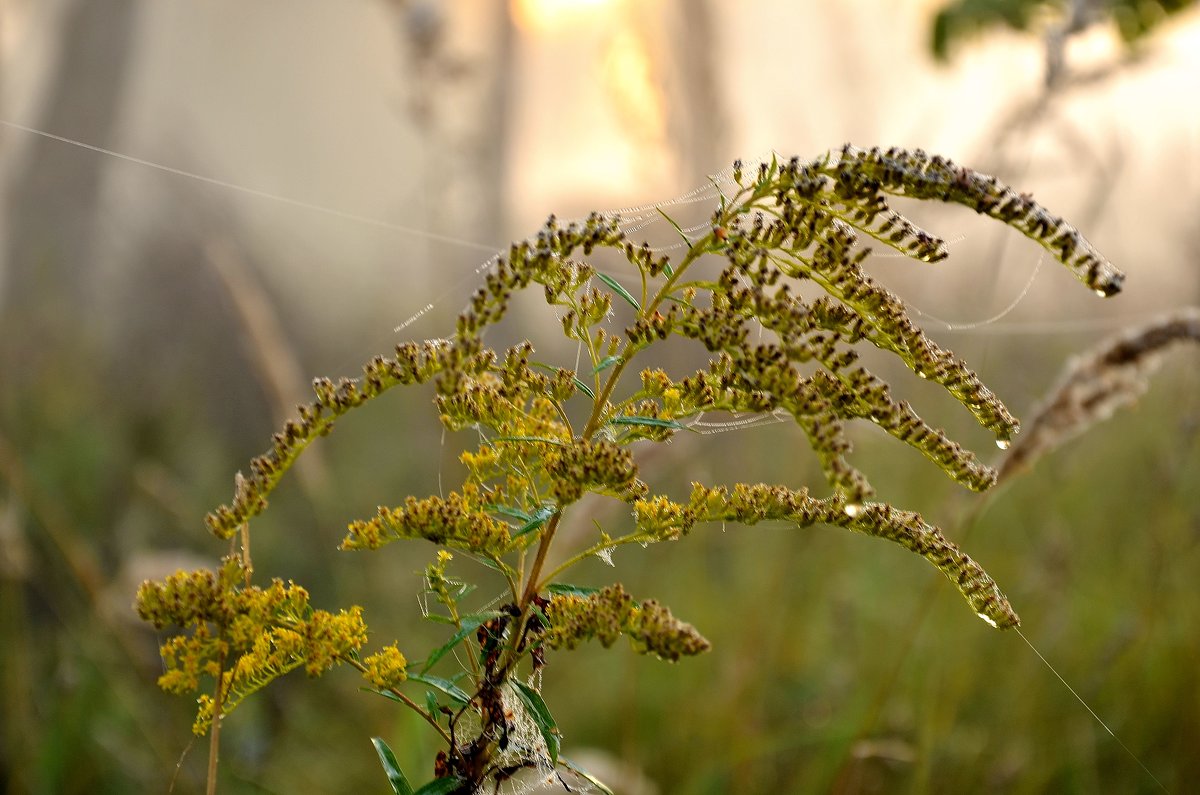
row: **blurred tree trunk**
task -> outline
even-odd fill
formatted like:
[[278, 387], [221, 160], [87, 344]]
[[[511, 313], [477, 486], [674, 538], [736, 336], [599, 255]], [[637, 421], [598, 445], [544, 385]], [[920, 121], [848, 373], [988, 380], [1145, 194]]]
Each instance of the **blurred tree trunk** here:
[[715, 62], [722, 50], [717, 13], [709, 0], [678, 0], [668, 8], [672, 59], [676, 75], [674, 97], [668, 104], [669, 134], [677, 149], [679, 164], [685, 183], [693, 182], [702, 175], [716, 172], [725, 166], [728, 125], [728, 116]]
[[438, 0], [397, 0], [396, 9], [401, 49], [406, 65], [405, 81], [409, 90], [408, 119], [420, 132], [424, 149], [419, 158], [426, 195], [425, 228], [440, 234], [461, 235], [501, 246], [507, 235], [506, 200], [513, 79], [517, 37], [508, 2], [491, 3], [491, 13], [475, 19], [472, 12]]
[[[0, 254], [5, 279], [0, 297], [0, 331], [7, 336], [3, 366], [7, 382], [19, 374], [35, 378], [30, 357], [49, 354], [66, 341], [56, 337], [80, 328], [79, 320], [63, 322], [65, 318], [76, 318], [88, 308], [88, 298], [94, 287], [92, 261], [97, 211], [107, 157], [43, 137], [25, 143], [25, 156], [15, 164], [7, 185], [5, 226], [7, 231]], [[33, 127], [100, 146], [110, 146], [120, 114], [123, 83], [134, 36], [136, 9], [135, 0], [68, 0], [54, 44], [58, 56], [51, 65], [40, 116], [30, 122]], [[23, 367], [14, 368], [12, 347], [24, 349], [17, 354]], [[27, 134], [8, 130], [6, 137]]]
[[487, 92], [488, 101], [479, 124], [481, 143], [479, 153], [482, 209], [481, 224], [482, 239], [503, 242], [508, 235], [507, 196], [511, 111], [513, 99], [513, 73], [516, 49], [516, 33], [509, 2], [499, 2], [494, 5], [494, 51], [490, 82]]

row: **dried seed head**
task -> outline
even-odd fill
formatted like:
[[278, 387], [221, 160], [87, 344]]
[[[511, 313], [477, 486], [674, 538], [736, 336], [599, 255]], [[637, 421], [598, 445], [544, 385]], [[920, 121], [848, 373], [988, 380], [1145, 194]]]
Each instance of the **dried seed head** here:
[[1103, 341], [1090, 351], [1075, 358], [1067, 366], [1058, 383], [1053, 387], [1023, 434], [1011, 445], [999, 468], [998, 478], [1004, 480], [1030, 467], [1040, 458], [1113, 414], [1117, 409], [1131, 404], [1146, 391], [1149, 379], [1157, 369], [1165, 352], [1176, 344], [1187, 341], [1200, 342], [1200, 308], [1189, 308], [1160, 316], [1145, 324], [1129, 329]]

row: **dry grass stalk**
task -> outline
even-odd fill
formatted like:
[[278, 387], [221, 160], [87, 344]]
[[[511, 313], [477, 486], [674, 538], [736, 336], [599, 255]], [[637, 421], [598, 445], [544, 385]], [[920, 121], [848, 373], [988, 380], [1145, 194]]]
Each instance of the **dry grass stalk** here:
[[1014, 442], [998, 468], [998, 481], [1002, 482], [1032, 466], [1037, 460], [1067, 441], [1108, 418], [1118, 409], [1133, 403], [1144, 393], [1166, 350], [1177, 343], [1187, 341], [1200, 342], [1200, 307], [1191, 307], [1162, 314], [1146, 324], [1126, 330], [1105, 340], [1101, 345], [1069, 362], [1061, 378], [1024, 432]]

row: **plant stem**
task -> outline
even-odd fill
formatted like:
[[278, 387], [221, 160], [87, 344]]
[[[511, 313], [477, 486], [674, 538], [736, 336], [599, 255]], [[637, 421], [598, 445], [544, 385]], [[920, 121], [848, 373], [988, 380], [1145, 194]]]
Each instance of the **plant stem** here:
[[[410, 698], [396, 688], [390, 687], [385, 689], [398, 700], [412, 709], [434, 728], [452, 748], [451, 736], [441, 726], [433, 715], [422, 708]], [[359, 660], [347, 657], [341, 657], [342, 661], [361, 672], [365, 672], [366, 668]]]
[[558, 575], [586, 558], [595, 554], [600, 551], [635, 542], [643, 539], [644, 535], [636, 531], [624, 536], [610, 540], [606, 543], [598, 542], [576, 554], [549, 572], [537, 586], [539, 591], [554, 580]]
[[523, 613], [537, 591], [541, 571], [543, 567], [551, 544], [559, 523], [561, 513], [555, 513], [551, 517], [541, 537], [535, 559], [530, 569], [525, 588], [518, 603], [518, 607]]
[[215, 795], [217, 788], [217, 774], [219, 755], [219, 738], [222, 719], [223, 702], [225, 694], [223, 684], [223, 679], [225, 655], [223, 653], [218, 662], [212, 721], [210, 727], [210, 734], [209, 755], [207, 769], [206, 795]]

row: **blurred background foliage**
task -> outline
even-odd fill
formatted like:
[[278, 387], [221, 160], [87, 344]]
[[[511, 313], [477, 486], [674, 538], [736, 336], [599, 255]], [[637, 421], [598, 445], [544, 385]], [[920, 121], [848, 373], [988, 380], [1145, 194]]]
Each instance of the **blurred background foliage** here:
[[1076, 33], [1093, 24], [1112, 23], [1126, 44], [1133, 44], [1178, 13], [1191, 10], [1195, 0], [1005, 0], [957, 0], [946, 4], [936, 14], [932, 28], [931, 46], [936, 57], [946, 59], [960, 40], [985, 32], [990, 28], [1004, 26], [1016, 31], [1037, 33], [1041, 29], [1057, 23], [1065, 32]]
[[[548, 212], [572, 215], [677, 197], [732, 161], [775, 149], [808, 157], [842, 143], [920, 146], [997, 174], [1072, 220], [1130, 276], [1123, 296], [1095, 301], [1017, 237], [942, 208], [914, 208], [917, 219], [954, 240], [951, 260], [935, 273], [904, 260], [878, 259], [873, 270], [925, 314], [931, 332], [974, 365], [1019, 416], [1027, 417], [1068, 357], [1123, 325], [1200, 300], [1200, 110], [1200, 22], [1192, 4], [1171, 2], [717, 2], [582, 0], [308, 2], [0, 0], [1, 118], [242, 187], [192, 180], [4, 126], [0, 136], [0, 790], [19, 793], [195, 792], [203, 781], [204, 749], [189, 748], [192, 705], [156, 691], [158, 637], [131, 614], [138, 581], [214, 561], [222, 551], [200, 522], [319, 374], [341, 376], [400, 339], [444, 336], [492, 250], [531, 232]], [[982, 625], [928, 566], [897, 549], [835, 530], [724, 527], [697, 532], [684, 543], [617, 553], [614, 572], [596, 563], [581, 576], [661, 599], [715, 642], [711, 655], [674, 666], [599, 647], [552, 658], [545, 685], [570, 749], [593, 748], [635, 769], [659, 792], [1156, 791], [1155, 783], [1019, 639]], [[1200, 602], [1193, 585], [1200, 573], [1200, 371], [1195, 350], [1173, 353], [1146, 398], [978, 504], [908, 450], [861, 428], [855, 457], [888, 500], [923, 511], [990, 569], [1022, 615], [1027, 636], [1171, 792], [1200, 777]], [[254, 533], [257, 576], [295, 578], [322, 608], [362, 602], [376, 638], [419, 653], [439, 636], [418, 618], [417, 577], [433, 550], [411, 544], [368, 555], [333, 552], [347, 521], [454, 478], [459, 439], [440, 433], [426, 391], [390, 395], [347, 419], [281, 490]], [[337, 673], [315, 684], [289, 676], [226, 724], [222, 792], [383, 792], [386, 786], [367, 737], [383, 735], [409, 771], [430, 771], [434, 738], [411, 717]], [[801, 435], [771, 426], [681, 440], [654, 452], [645, 469], [658, 484], [761, 479], [820, 485]], [[896, 389], [979, 451], [992, 443], [945, 397], [895, 372]], [[513, 333], [534, 333], [546, 317], [532, 314]]]

